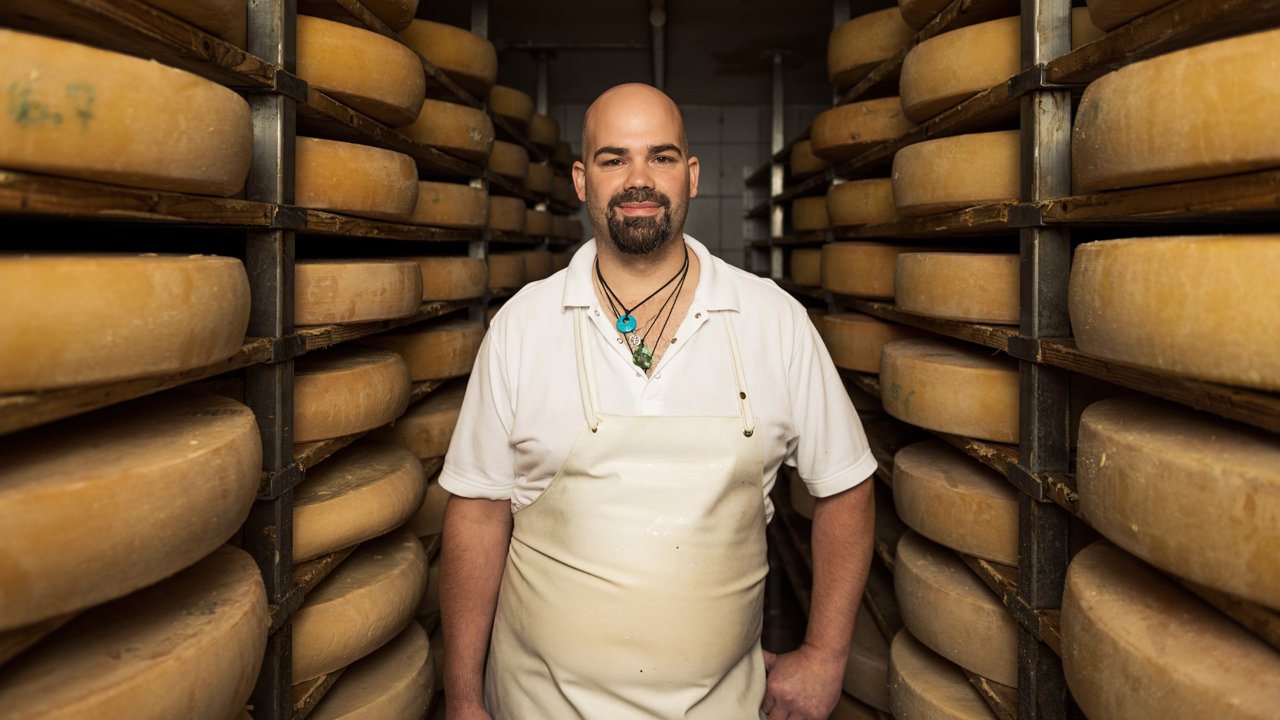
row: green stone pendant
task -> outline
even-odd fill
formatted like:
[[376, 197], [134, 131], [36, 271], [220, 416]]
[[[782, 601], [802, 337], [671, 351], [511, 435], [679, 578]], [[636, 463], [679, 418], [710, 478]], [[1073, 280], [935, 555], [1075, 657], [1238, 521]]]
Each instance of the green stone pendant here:
[[642, 343], [633, 350], [633, 363], [642, 369], [647, 370], [652, 366], [653, 360], [653, 355], [652, 350]]

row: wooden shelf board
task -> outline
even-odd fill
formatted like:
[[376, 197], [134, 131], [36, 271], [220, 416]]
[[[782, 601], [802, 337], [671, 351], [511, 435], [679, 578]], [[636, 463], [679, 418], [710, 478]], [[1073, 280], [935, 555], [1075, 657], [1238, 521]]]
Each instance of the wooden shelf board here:
[[802, 286], [787, 278], [773, 281], [780, 287], [795, 296], [798, 296], [818, 301], [825, 304], [829, 294], [820, 287], [814, 287]]
[[1001, 326], [937, 319], [912, 314], [901, 310], [891, 303], [837, 295], [837, 302], [846, 304], [854, 310], [888, 321], [908, 325], [944, 336], [1007, 352], [1009, 339], [1017, 335], [1017, 328], [1013, 326]]
[[1179, 583], [1276, 649], [1280, 651], [1280, 611], [1234, 597], [1225, 593], [1183, 579], [1173, 578]]
[[312, 590], [327, 577], [348, 557], [354, 552], [358, 545], [354, 545], [296, 565], [293, 569], [293, 585], [304, 595]]
[[31, 647], [69, 622], [80, 613], [77, 611], [40, 621], [33, 624], [0, 632], [0, 667], [9, 660]]
[[772, 238], [771, 241], [772, 246], [779, 247], [806, 247], [819, 246], [827, 242], [827, 233], [824, 229], [817, 231], [799, 231], [782, 237]]
[[1018, 692], [1016, 688], [1006, 686], [989, 679], [964, 670], [966, 676], [998, 720], [1018, 720]]
[[298, 328], [296, 333], [302, 340], [306, 352], [325, 348], [378, 333], [435, 318], [463, 309], [482, 300], [478, 298], [472, 300], [456, 301], [440, 301], [424, 303], [414, 315], [399, 319], [360, 323], [333, 325], [306, 326]]
[[304, 720], [315, 708], [344, 672], [344, 668], [296, 685], [291, 689], [293, 713], [291, 720]]
[[1272, 169], [1223, 177], [1080, 195], [1045, 201], [1038, 206], [1045, 223], [1073, 225], [1119, 225], [1208, 221], [1229, 222], [1266, 221], [1273, 225], [1280, 216], [1280, 170]]
[[887, 642], [891, 642], [893, 638], [904, 626], [898, 609], [892, 576], [886, 568], [876, 563], [872, 563], [862, 598], [870, 615]]
[[360, 218], [326, 211], [303, 209], [307, 227], [298, 230], [299, 235], [309, 235], [352, 236], [368, 238], [429, 242], [454, 242], [478, 239], [480, 234], [479, 230], [462, 230]]
[[895, 223], [856, 226], [832, 227], [831, 234], [837, 238], [948, 238], [956, 235], [1009, 233], [1016, 234], [1018, 230], [1009, 226], [1010, 209], [1017, 203], [1011, 202], [1002, 202], [933, 215], [905, 218]]
[[744, 214], [744, 219], [764, 219], [768, 218], [771, 205], [771, 200], [767, 199], [759, 202], [755, 205], [749, 208]]

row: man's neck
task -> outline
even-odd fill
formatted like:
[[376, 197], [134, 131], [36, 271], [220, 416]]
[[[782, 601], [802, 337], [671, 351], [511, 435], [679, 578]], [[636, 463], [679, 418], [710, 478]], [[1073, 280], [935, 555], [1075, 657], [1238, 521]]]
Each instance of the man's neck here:
[[637, 302], [648, 295], [679, 272], [684, 264], [687, 250], [681, 233], [667, 243], [661, 250], [650, 255], [639, 256], [620, 252], [610, 242], [597, 240], [597, 249], [600, 271], [611, 289], [626, 303]]

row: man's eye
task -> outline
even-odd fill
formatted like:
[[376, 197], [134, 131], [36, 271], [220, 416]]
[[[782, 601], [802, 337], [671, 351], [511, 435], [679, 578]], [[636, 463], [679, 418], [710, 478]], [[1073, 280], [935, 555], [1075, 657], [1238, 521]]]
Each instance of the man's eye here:
[[658, 156], [653, 160], [657, 163], [662, 164], [670, 164], [675, 162], [675, 159], [669, 156]]
[[612, 158], [604, 161], [602, 164], [606, 166], [618, 166], [622, 164], [622, 160], [618, 158]]

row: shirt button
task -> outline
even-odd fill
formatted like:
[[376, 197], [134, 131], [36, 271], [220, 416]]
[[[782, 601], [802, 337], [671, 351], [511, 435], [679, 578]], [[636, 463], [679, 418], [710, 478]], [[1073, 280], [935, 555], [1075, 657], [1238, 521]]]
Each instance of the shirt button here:
[[637, 373], [636, 376], [637, 378], [641, 378], [642, 376], [642, 374], [641, 373]]
[[661, 374], [657, 374], [655, 377], [655, 379], [661, 379], [662, 377], [662, 375]]
[[621, 338], [616, 338], [617, 341], [620, 345], [623, 342]]
[[695, 314], [695, 319], [700, 319], [702, 315], [700, 312]]

